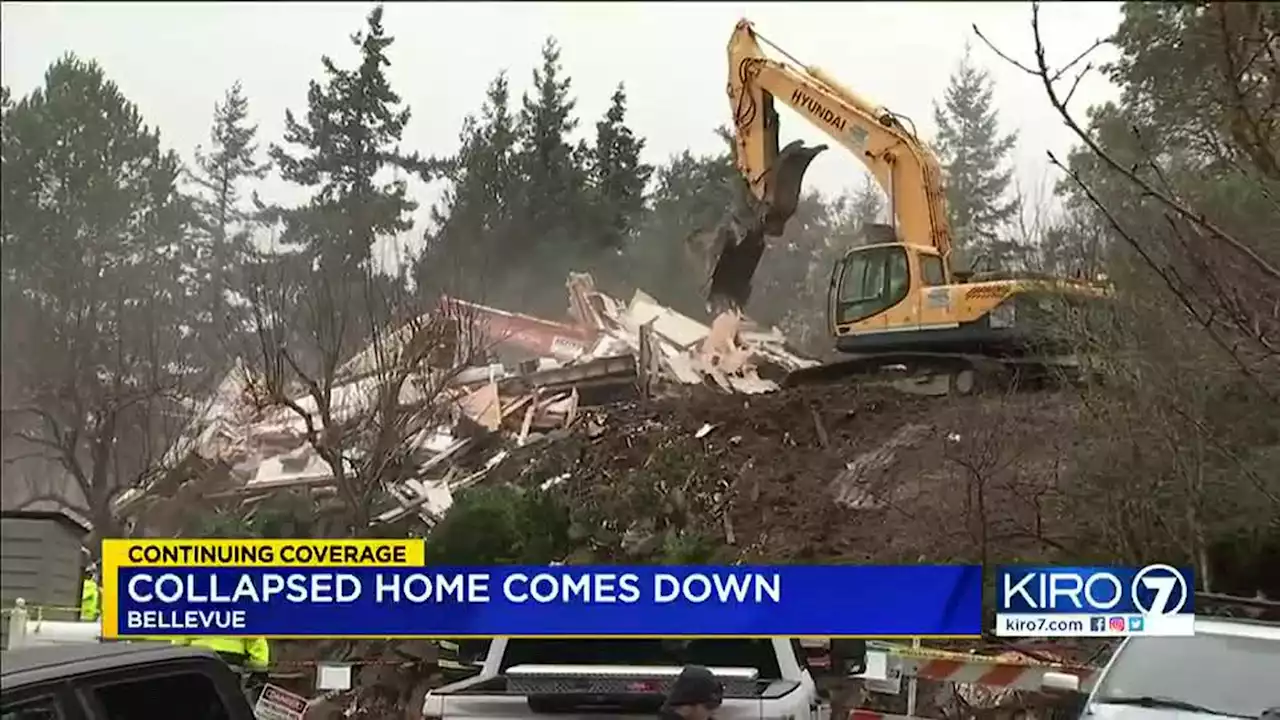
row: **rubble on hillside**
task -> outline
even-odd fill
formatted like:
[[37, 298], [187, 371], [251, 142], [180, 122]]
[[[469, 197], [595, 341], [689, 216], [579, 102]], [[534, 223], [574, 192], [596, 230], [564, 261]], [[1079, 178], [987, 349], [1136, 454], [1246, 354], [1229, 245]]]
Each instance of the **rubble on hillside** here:
[[[598, 290], [589, 274], [572, 273], [567, 281], [569, 321], [553, 321], [446, 297], [437, 309], [465, 323], [494, 361], [479, 366], [451, 367], [446, 375], [416, 377], [404, 384], [399, 401], [406, 406], [434, 405], [439, 420], [419, 428], [409, 442], [416, 472], [391, 487], [373, 523], [394, 523], [414, 515], [430, 526], [451, 506], [453, 492], [478, 482], [514, 449], [574, 425], [583, 409], [641, 397], [660, 396], [673, 386], [708, 386], [725, 393], [757, 394], [777, 389], [776, 377], [816, 363], [790, 352], [781, 333], [743, 324], [736, 337], [715, 337], [718, 350], [713, 356], [704, 351], [714, 330], [666, 307], [639, 290], [626, 305]], [[150, 525], [164, 525], [162, 506], [179, 509], [187, 491], [207, 500], [239, 499], [248, 504], [280, 491], [305, 489], [320, 497], [333, 493], [333, 473], [309, 441], [303, 411], [318, 419], [318, 408], [309, 394], [299, 388], [288, 407], [262, 407], [254, 401], [251, 371], [238, 364], [215, 390], [187, 437], [170, 449], [162, 475], [119, 496], [115, 509], [121, 517], [138, 516], [145, 507]], [[330, 405], [336, 425], [351, 426], [370, 416], [379, 381], [374, 347], [352, 358], [339, 369]], [[408, 325], [383, 342], [408, 342]]]
[[565, 495], [598, 560], [644, 562], [688, 541], [706, 542], [719, 562], [863, 562], [886, 563], [998, 561], [999, 557], [1048, 558], [1070, 539], [1073, 523], [1058, 513], [1071, 458], [1085, 451], [1067, 444], [1080, 407], [1069, 393], [1048, 392], [959, 397], [944, 403], [883, 387], [844, 383], [748, 397], [701, 392], [685, 398], [621, 405], [590, 411], [559, 441], [512, 453], [512, 460], [495, 469], [492, 480], [554, 489]]

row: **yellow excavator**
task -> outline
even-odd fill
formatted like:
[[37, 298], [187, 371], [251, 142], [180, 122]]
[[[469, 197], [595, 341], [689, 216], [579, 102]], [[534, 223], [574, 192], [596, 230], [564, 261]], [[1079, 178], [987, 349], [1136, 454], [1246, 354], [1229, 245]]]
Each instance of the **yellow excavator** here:
[[[780, 100], [853, 154], [866, 166], [886, 195], [889, 224], [867, 227], [863, 244], [849, 250], [833, 269], [828, 294], [828, 329], [843, 360], [792, 373], [786, 384], [793, 385], [891, 368], [915, 376], [948, 392], [968, 393], [984, 371], [1038, 370], [1075, 365], [1074, 359], [1047, 341], [1044, 318], [1065, 303], [1078, 308], [1106, 295], [1102, 287], [1089, 282], [1061, 278], [965, 273], [955, 261], [939, 162], [905, 118], [865, 100], [816, 67], [804, 65], [759, 35], [748, 20], [738, 22], [728, 44], [728, 92], [734, 124], [736, 164], [748, 192], [718, 229], [692, 238], [689, 245], [709, 275], [707, 294], [715, 343], [734, 333], [749, 298], [752, 279], [770, 237], [779, 236], [798, 205], [803, 177], [814, 157], [828, 147], [795, 141], [779, 149], [779, 119], [774, 103]], [[761, 43], [768, 44], [787, 60], [767, 57]]]

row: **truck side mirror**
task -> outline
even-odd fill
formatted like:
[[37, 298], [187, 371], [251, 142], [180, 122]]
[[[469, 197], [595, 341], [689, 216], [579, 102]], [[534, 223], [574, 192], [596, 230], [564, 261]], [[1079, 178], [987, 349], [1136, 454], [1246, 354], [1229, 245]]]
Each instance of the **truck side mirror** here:
[[866, 670], [867, 664], [867, 646], [865, 640], [849, 639], [831, 639], [830, 644], [831, 671], [836, 675], [845, 677], [863, 674]]

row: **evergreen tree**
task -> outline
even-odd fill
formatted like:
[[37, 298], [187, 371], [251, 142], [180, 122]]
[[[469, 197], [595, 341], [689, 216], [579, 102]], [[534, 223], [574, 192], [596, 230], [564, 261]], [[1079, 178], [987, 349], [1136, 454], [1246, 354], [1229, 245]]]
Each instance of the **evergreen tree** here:
[[470, 166], [475, 173], [474, 182], [483, 199], [486, 219], [485, 227], [492, 233], [500, 234], [506, 231], [514, 220], [513, 207], [519, 205], [524, 188], [516, 164], [517, 135], [516, 120], [511, 111], [509, 83], [505, 73], [500, 73], [491, 83], [486, 92], [486, 99], [482, 108], [481, 145], [474, 148]]
[[546, 243], [552, 236], [558, 240], [556, 244], [568, 250], [582, 225], [580, 220], [588, 174], [581, 163], [581, 153], [575, 150], [570, 137], [579, 124], [573, 113], [577, 103], [570, 93], [571, 79], [565, 75], [561, 62], [561, 49], [554, 38], [548, 38], [543, 46], [541, 67], [533, 72], [533, 93], [524, 95], [519, 119], [520, 147], [520, 167], [528, 189], [524, 205], [529, 235]]
[[[284, 178], [312, 190], [307, 204], [280, 212], [286, 228], [282, 241], [302, 249], [298, 256], [273, 264], [281, 273], [296, 274], [282, 285], [258, 283], [253, 305], [255, 317], [257, 397], [287, 411], [304, 426], [306, 442], [327, 467], [342, 503], [342, 513], [325, 519], [326, 532], [356, 535], [369, 532], [377, 498], [405, 467], [419, 415], [400, 401], [411, 379], [448, 341], [449, 333], [434, 321], [421, 323], [427, 309], [408, 293], [403, 273], [391, 275], [381, 272], [373, 257], [374, 245], [410, 228], [417, 204], [408, 198], [404, 179], [380, 180], [386, 170], [409, 170], [430, 181], [442, 164], [401, 152], [399, 145], [411, 112], [389, 85], [385, 72], [393, 39], [384, 29], [381, 4], [368, 13], [365, 29], [351, 37], [362, 58], [355, 69], [338, 68], [328, 56], [322, 58], [325, 78], [310, 83], [307, 114], [304, 121], [287, 112], [285, 139], [295, 150], [272, 146], [271, 155]], [[373, 411], [357, 428], [346, 421], [343, 396], [335, 390], [356, 375], [368, 377], [362, 397]], [[300, 389], [305, 392], [308, 409], [288, 398]]]
[[325, 272], [345, 274], [367, 266], [375, 240], [408, 230], [417, 203], [409, 199], [403, 179], [380, 184], [375, 178], [385, 167], [399, 167], [431, 179], [431, 166], [416, 154], [403, 154], [398, 146], [411, 113], [386, 80], [387, 50], [395, 40], [383, 29], [383, 5], [378, 5], [368, 14], [366, 30], [351, 37], [361, 54], [361, 64], [354, 70], [339, 69], [328, 56], [321, 57], [326, 82], [311, 81], [308, 93], [308, 111], [303, 121], [287, 110], [284, 140], [296, 148], [296, 155], [274, 144], [269, 151], [283, 178], [316, 191], [308, 205], [285, 214], [290, 224], [286, 241], [302, 245]]
[[1020, 212], [1017, 203], [1008, 197], [1013, 173], [1007, 162], [1017, 140], [1016, 133], [1001, 134], [992, 98], [993, 84], [988, 71], [975, 65], [968, 45], [952, 76], [941, 106], [934, 104], [935, 120], [939, 126], [937, 147], [946, 177], [946, 194], [953, 235], [958, 246], [973, 260], [982, 259], [992, 267], [1003, 267], [1017, 260], [1018, 249], [1014, 243], [1001, 237], [1001, 230]]
[[208, 150], [196, 147], [196, 170], [191, 175], [199, 189], [193, 199], [201, 231], [194, 246], [194, 279], [205, 301], [202, 305], [201, 322], [208, 330], [209, 348], [213, 353], [218, 339], [243, 327], [242, 312], [229, 313], [228, 297], [241, 283], [240, 272], [253, 255], [250, 232], [251, 212], [242, 205], [243, 181], [264, 178], [269, 166], [257, 161], [256, 124], [248, 123], [249, 107], [241, 85], [238, 81], [227, 90], [222, 101], [215, 106]]
[[57, 477], [41, 477], [42, 492], [61, 496], [88, 513], [98, 536], [111, 536], [117, 529], [110, 505], [115, 496], [149, 471], [172, 438], [167, 420], [179, 415], [170, 403], [193, 362], [188, 299], [179, 278], [182, 249], [189, 244], [191, 208], [178, 189], [181, 162], [175, 152], [163, 150], [158, 131], [144, 125], [138, 110], [96, 64], [67, 55], [47, 70], [44, 85], [4, 112], [3, 170], [0, 174], [0, 251], [4, 256], [6, 392], [19, 417], [5, 419], [31, 447], [62, 465], [73, 489], [69, 496], [51, 485]]
[[415, 274], [419, 287], [452, 291], [473, 298], [489, 293], [491, 302], [505, 300], [497, 290], [504, 271], [512, 272], [510, 262], [531, 249], [523, 236], [513, 232], [519, 217], [523, 187], [516, 156], [516, 122], [510, 108], [509, 84], [505, 73], [501, 73], [490, 82], [479, 116], [470, 115], [465, 118], [458, 153], [443, 163], [443, 175], [449, 182], [442, 199], [432, 209], [433, 229], [426, 233], [426, 247], [417, 264]]
[[883, 191], [872, 177], [868, 175], [862, 186], [850, 195], [843, 195], [832, 202], [831, 211], [834, 217], [835, 229], [829, 246], [834, 253], [841, 255], [855, 245], [873, 243], [874, 239], [867, 237], [865, 230], [870, 225], [880, 222], [886, 205]]
[[600, 218], [603, 244], [615, 249], [621, 246], [644, 210], [645, 200], [644, 193], [654, 168], [641, 162], [640, 155], [645, 143], [643, 139], [637, 138], [626, 124], [627, 99], [624, 85], [620, 82], [611, 98], [611, 104], [603, 119], [596, 123], [596, 137], [590, 160], [591, 177], [595, 193], [594, 198]]

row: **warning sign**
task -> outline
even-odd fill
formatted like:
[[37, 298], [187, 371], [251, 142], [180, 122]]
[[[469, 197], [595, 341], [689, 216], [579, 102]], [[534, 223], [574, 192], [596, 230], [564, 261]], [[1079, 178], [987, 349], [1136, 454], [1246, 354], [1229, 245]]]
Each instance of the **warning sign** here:
[[307, 699], [277, 686], [268, 684], [264, 688], [254, 708], [254, 712], [256, 720], [303, 720], [308, 703]]

